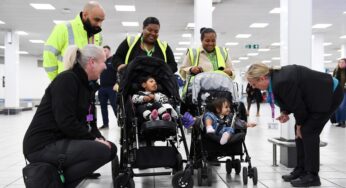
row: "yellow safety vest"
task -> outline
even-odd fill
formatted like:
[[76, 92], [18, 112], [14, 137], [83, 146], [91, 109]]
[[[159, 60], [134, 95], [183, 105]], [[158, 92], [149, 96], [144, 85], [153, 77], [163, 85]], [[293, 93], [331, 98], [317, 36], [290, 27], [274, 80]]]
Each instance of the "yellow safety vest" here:
[[88, 38], [87, 33], [81, 20], [80, 15], [77, 15], [74, 20], [69, 21], [61, 24], [57, 24], [54, 28], [51, 34], [47, 40], [44, 47], [43, 58], [43, 66], [48, 75], [49, 79], [52, 80], [61, 72], [64, 71], [63, 56], [66, 50], [69, 45], [75, 45], [79, 47], [77, 48], [82, 48], [88, 44], [94, 44], [100, 46], [102, 43], [102, 37], [100, 34], [96, 34]]
[[[227, 61], [228, 57], [228, 52], [226, 48], [221, 48], [217, 46], [215, 46], [215, 53], [216, 53], [218, 69], [221, 68], [225, 69], [226, 68], [225, 63]], [[188, 55], [191, 65], [196, 66], [198, 66], [199, 62], [199, 58], [201, 50], [201, 48], [189, 48], [188, 51]], [[194, 76], [190, 76], [188, 80], [187, 80], [183, 89], [182, 95], [182, 99], [184, 99], [188, 88], [188, 86], [192, 80], [193, 80]], [[216, 71], [218, 70], [213, 70]]]
[[[125, 60], [125, 64], [128, 64], [129, 62], [129, 57], [132, 51], [132, 50], [141, 36], [137, 36], [133, 37], [134, 36], [128, 36], [127, 39], [127, 41], [129, 48], [127, 52]], [[158, 44], [164, 56], [164, 60], [167, 64], [166, 50], [168, 45], [167, 42], [163, 41], [160, 41], [158, 38], [157, 40]]]

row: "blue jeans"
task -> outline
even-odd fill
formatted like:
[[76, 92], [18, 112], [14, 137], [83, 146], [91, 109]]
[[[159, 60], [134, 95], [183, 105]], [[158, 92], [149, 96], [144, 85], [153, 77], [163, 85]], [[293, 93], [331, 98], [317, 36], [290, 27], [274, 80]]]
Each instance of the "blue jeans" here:
[[100, 103], [102, 116], [103, 121], [103, 125], [108, 126], [109, 122], [108, 115], [108, 109], [107, 107], [108, 103], [108, 99], [110, 102], [110, 106], [111, 104], [114, 113], [116, 116], [116, 102], [117, 94], [113, 89], [113, 87], [101, 87], [99, 90], [98, 95]]

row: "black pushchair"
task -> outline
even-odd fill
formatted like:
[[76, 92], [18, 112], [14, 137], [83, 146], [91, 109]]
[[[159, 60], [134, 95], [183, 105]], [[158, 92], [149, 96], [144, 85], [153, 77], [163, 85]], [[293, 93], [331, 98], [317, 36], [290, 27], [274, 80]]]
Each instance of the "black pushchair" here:
[[[221, 163], [226, 163], [226, 171], [229, 175], [234, 168], [237, 175], [241, 172], [241, 162], [247, 162], [249, 167], [243, 167], [243, 183], [246, 185], [248, 181], [248, 177], [252, 178], [255, 186], [258, 180], [257, 168], [251, 166], [251, 158], [248, 153], [245, 143], [246, 128], [242, 127], [241, 124], [240, 119], [246, 121], [246, 113], [244, 104], [240, 102], [237, 96], [237, 89], [235, 83], [227, 76], [220, 73], [208, 72], [197, 75], [191, 84], [192, 103], [201, 117], [206, 110], [206, 106], [214, 99], [222, 97], [227, 98], [232, 103], [233, 115], [232, 121], [227, 124], [228, 126], [232, 126], [235, 130], [238, 140], [224, 145], [219, 144], [221, 137], [214, 134], [207, 134], [202, 120], [200, 118], [200, 123], [195, 123], [192, 133], [190, 153], [190, 157], [193, 160], [194, 168], [198, 170], [197, 177], [198, 185], [202, 185], [203, 180], [207, 179], [207, 185], [211, 186], [211, 165], [218, 165]], [[227, 157], [227, 160], [223, 161], [219, 159]], [[245, 161], [243, 158], [245, 153]], [[240, 156], [237, 160], [236, 156]]]
[[[161, 120], [151, 121], [141, 121], [141, 118], [137, 118], [134, 104], [131, 99], [132, 95], [138, 91], [140, 86], [139, 82], [142, 78], [150, 75], [154, 77], [158, 85], [158, 90], [169, 97], [173, 110], [178, 106], [180, 102], [176, 78], [166, 63], [159, 59], [150, 57], [137, 57], [128, 65], [121, 77], [120, 86], [120, 94], [118, 100], [118, 124], [121, 128], [120, 143], [120, 163], [117, 158], [112, 161], [112, 171], [113, 183], [115, 188], [134, 187], [133, 177], [140, 176], [148, 176], [169, 175], [174, 174], [172, 181], [173, 187], [193, 187], [192, 168], [188, 160], [183, 160], [177, 148], [182, 141], [187, 156], [189, 155], [188, 148], [184, 133], [182, 124], [179, 116], [172, 116], [172, 121], [165, 121]], [[158, 167], [171, 168], [173, 171], [168, 171], [148, 173], [134, 173], [133, 168], [141, 169], [156, 168]], [[152, 143], [156, 141], [162, 141], [166, 143], [166, 146], [156, 146]], [[188, 162], [184, 171], [183, 167], [183, 162]]]

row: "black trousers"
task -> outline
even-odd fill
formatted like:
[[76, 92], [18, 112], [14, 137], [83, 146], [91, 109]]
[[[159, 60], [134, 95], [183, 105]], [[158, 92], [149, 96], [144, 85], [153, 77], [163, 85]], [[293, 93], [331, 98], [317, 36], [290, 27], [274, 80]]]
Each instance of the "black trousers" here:
[[[295, 139], [296, 146], [297, 150], [297, 167], [304, 170], [304, 171], [313, 173], [318, 175], [320, 164], [320, 138], [319, 136], [323, 129], [325, 125], [331, 116], [336, 110], [342, 101], [343, 99], [343, 93], [341, 87], [337, 86], [336, 90], [334, 92], [333, 98], [332, 105], [330, 109], [327, 113], [310, 113], [304, 125], [301, 126], [302, 139]], [[296, 126], [295, 129], [296, 131]]]
[[[117, 149], [115, 145], [111, 142], [112, 148], [110, 149], [105, 145], [96, 141], [90, 140], [71, 140], [68, 145], [66, 153], [66, 159], [63, 166], [64, 174], [66, 182], [64, 187], [69, 188], [73, 188], [77, 186], [85, 177], [113, 159], [116, 155]], [[58, 166], [58, 156], [63, 153], [63, 144], [67, 140], [60, 140], [46, 146], [41, 150], [28, 155], [27, 158], [31, 163], [38, 162], [44, 162], [52, 164]]]

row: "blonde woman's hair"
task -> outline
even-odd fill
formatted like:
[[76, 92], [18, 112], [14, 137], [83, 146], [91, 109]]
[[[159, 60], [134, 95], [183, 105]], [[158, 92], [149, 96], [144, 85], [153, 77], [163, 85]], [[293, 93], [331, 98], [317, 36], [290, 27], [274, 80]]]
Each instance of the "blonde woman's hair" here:
[[74, 65], [78, 62], [81, 66], [82, 68], [86, 68], [85, 67], [88, 62], [89, 58], [93, 58], [97, 59], [103, 56], [101, 55], [104, 53], [102, 48], [98, 46], [91, 44], [89, 44], [87, 45], [81, 49], [80, 49], [75, 45], [69, 46], [66, 51], [64, 55], [63, 61], [64, 63], [64, 70], [68, 70], [72, 69]]
[[264, 76], [269, 75], [270, 71], [270, 68], [266, 65], [262, 63], [254, 63], [256, 64], [252, 64], [248, 69], [245, 75], [247, 80], [252, 79], [253, 81], [253, 79], [257, 80], [258, 79], [262, 76]]

